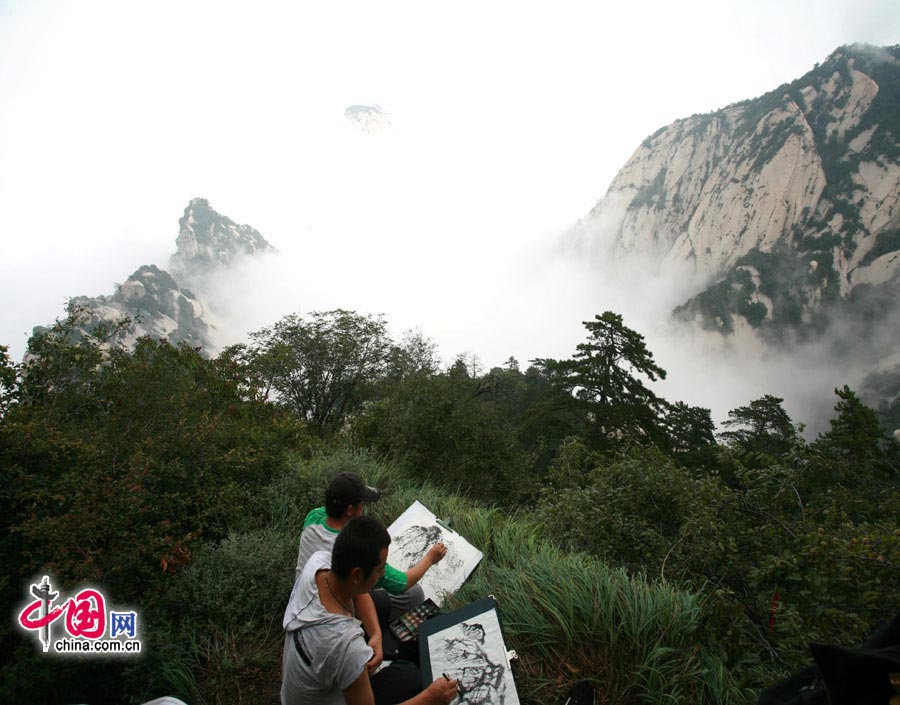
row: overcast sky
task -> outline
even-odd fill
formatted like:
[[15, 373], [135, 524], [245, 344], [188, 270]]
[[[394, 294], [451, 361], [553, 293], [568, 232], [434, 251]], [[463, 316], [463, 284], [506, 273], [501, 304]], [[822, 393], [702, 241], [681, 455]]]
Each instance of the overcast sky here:
[[[247, 293], [246, 319], [251, 330], [285, 313], [340, 306], [385, 314], [396, 329], [417, 326], [437, 340], [445, 357], [470, 350], [492, 366], [509, 357], [566, 356], [582, 336], [581, 319], [617, 304], [609, 289], [542, 268], [532, 255], [591, 208], [644, 137], [674, 120], [762, 94], [805, 73], [841, 44], [857, 41], [880, 45], [900, 43], [900, 11], [895, 0], [759, 0], [755, 2], [590, 2], [210, 2], [59, 2], [0, 0], [0, 297], [0, 339], [19, 358], [31, 326], [53, 321], [69, 296], [107, 294], [142, 263], [168, 264], [181, 215], [190, 197], [205, 196], [218, 212], [255, 227], [285, 255], [282, 274], [293, 283], [282, 289], [268, 280], [269, 305]], [[363, 135], [343, 117], [347, 105], [377, 103], [390, 114], [392, 129], [380, 135]]]

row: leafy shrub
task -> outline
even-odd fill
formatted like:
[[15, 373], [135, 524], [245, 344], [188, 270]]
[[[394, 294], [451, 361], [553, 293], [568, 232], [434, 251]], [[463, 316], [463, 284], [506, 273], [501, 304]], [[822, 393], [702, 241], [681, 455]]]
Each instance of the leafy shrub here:
[[191, 615], [191, 621], [199, 623], [207, 621], [218, 622], [222, 615], [227, 615], [230, 624], [243, 624], [284, 611], [293, 581], [299, 533], [266, 528], [230, 535], [219, 542], [204, 545], [194, 553], [192, 564], [186, 568], [165, 599], [172, 609]]
[[[548, 533], [568, 549], [588, 552], [604, 559], [612, 565], [625, 566], [631, 570], [671, 578], [697, 577], [702, 583], [709, 574], [717, 575], [736, 553], [727, 523], [728, 489], [714, 476], [698, 476], [663, 455], [656, 448], [636, 448], [608, 459], [594, 455], [589, 470], [579, 476], [564, 469], [572, 454], [578, 452], [577, 445], [566, 450], [551, 473], [551, 488], [545, 493], [537, 515]], [[575, 466], [585, 463], [579, 457]]]

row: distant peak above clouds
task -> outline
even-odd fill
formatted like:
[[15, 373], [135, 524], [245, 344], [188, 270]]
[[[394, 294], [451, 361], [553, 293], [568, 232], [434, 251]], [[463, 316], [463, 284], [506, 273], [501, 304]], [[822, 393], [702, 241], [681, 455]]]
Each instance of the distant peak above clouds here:
[[362, 132], [369, 134], [377, 134], [383, 132], [391, 127], [390, 118], [389, 114], [376, 104], [370, 105], [352, 105], [346, 108], [344, 113], [346, 118], [351, 124]]
[[172, 268], [177, 271], [186, 272], [206, 271], [222, 267], [229, 267], [239, 258], [247, 255], [254, 256], [274, 249], [257, 230], [248, 225], [240, 225], [215, 211], [205, 198], [194, 198], [189, 203], [179, 221], [179, 233], [176, 241], [177, 251], [172, 258]]

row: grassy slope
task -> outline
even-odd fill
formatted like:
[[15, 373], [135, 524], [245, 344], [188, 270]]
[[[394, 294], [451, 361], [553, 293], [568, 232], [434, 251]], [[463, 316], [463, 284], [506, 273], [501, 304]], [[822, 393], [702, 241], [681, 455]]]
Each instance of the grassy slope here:
[[520, 655], [514, 669], [522, 703], [555, 703], [571, 683], [586, 677], [595, 680], [601, 703], [740, 703], [752, 700], [730, 680], [719, 656], [703, 645], [699, 631], [703, 608], [699, 597], [664, 584], [634, 578], [586, 555], [563, 553], [542, 538], [539, 527], [523, 514], [511, 515], [454, 494], [406, 480], [398, 471], [363, 454], [341, 451], [303, 464], [262, 491], [249, 528], [198, 554], [171, 596], [171, 610], [183, 613], [186, 604], [191, 607], [174, 628], [189, 634], [188, 646], [163, 669], [170, 692], [177, 691], [193, 703], [232, 703], [272, 701], [280, 687], [281, 617], [290, 590], [297, 542], [305, 511], [317, 505], [328, 477], [350, 466], [384, 491], [386, 497], [369, 511], [388, 524], [416, 499], [446, 519], [486, 556], [455, 599], [460, 605], [492, 593], [498, 600], [509, 647]]

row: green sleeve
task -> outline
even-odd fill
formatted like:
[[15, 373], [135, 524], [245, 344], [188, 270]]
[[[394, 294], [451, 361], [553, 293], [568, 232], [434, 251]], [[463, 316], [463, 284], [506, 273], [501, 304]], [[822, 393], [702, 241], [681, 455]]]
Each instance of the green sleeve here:
[[389, 593], [397, 595], [403, 593], [406, 589], [407, 585], [407, 581], [405, 573], [395, 568], [388, 563], [385, 567], [385, 575], [376, 583], [376, 587], [383, 588]]

